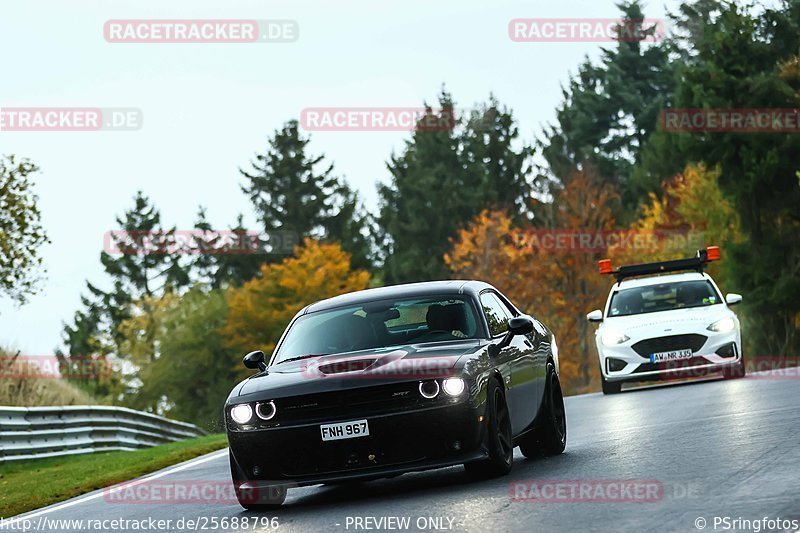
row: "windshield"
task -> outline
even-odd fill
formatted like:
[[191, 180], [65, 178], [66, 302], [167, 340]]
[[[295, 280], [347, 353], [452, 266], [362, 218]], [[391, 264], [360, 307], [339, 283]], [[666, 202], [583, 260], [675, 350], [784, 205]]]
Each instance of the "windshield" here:
[[378, 301], [351, 307], [314, 312], [299, 317], [291, 327], [277, 351], [275, 363], [310, 355], [325, 355], [370, 349], [378, 349], [407, 344], [477, 338], [478, 328], [474, 308], [466, 299], [440, 296]]
[[624, 316], [671, 310], [706, 306], [721, 303], [721, 299], [711, 283], [706, 280], [689, 281], [668, 283], [631, 288], [618, 291], [612, 297], [607, 316], [612, 317]]

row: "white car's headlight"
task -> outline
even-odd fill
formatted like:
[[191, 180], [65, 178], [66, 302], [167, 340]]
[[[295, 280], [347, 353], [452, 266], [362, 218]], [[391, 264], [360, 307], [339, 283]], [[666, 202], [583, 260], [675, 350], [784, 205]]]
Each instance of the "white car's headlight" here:
[[442, 387], [445, 393], [451, 396], [457, 396], [463, 393], [465, 389], [465, 383], [463, 379], [459, 378], [448, 378], [443, 381]]
[[231, 416], [234, 421], [240, 424], [244, 424], [251, 420], [253, 412], [252, 407], [248, 404], [239, 404], [231, 409]]
[[629, 340], [629, 337], [620, 331], [612, 329], [608, 329], [603, 332], [601, 338], [603, 344], [608, 346], [612, 346], [621, 344]]
[[735, 330], [735, 322], [732, 317], [727, 317], [713, 323], [707, 327], [708, 330], [720, 333], [726, 333]]

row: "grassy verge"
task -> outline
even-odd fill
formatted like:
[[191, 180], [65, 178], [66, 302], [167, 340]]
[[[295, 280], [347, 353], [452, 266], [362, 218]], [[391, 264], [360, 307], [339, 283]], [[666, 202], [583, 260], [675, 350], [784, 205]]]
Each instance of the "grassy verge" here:
[[9, 517], [74, 497], [98, 489], [131, 479], [204, 454], [227, 447], [227, 441], [224, 433], [207, 436], [130, 452], [121, 451], [23, 461], [0, 464], [0, 516]]

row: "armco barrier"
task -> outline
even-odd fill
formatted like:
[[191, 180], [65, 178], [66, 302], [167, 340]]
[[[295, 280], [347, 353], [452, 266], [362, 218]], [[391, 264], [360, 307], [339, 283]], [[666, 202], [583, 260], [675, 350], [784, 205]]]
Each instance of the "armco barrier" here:
[[62, 407], [0, 407], [0, 462], [104, 451], [133, 450], [204, 435], [205, 431], [192, 424], [171, 420], [152, 414], [121, 407], [99, 406], [66, 406]]

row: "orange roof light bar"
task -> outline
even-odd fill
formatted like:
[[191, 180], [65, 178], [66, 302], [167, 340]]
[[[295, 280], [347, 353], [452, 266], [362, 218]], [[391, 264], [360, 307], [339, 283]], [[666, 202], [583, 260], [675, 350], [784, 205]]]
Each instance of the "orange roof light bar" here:
[[670, 272], [689, 271], [694, 271], [702, 273], [709, 262], [719, 260], [721, 257], [720, 248], [716, 246], [710, 246], [703, 250], [698, 250], [695, 256], [681, 259], [619, 266], [616, 270], [612, 270], [611, 259], [603, 259], [598, 262], [599, 270], [600, 274], [612, 274], [616, 277], [618, 282], [631, 277], [654, 275], [663, 274]]

